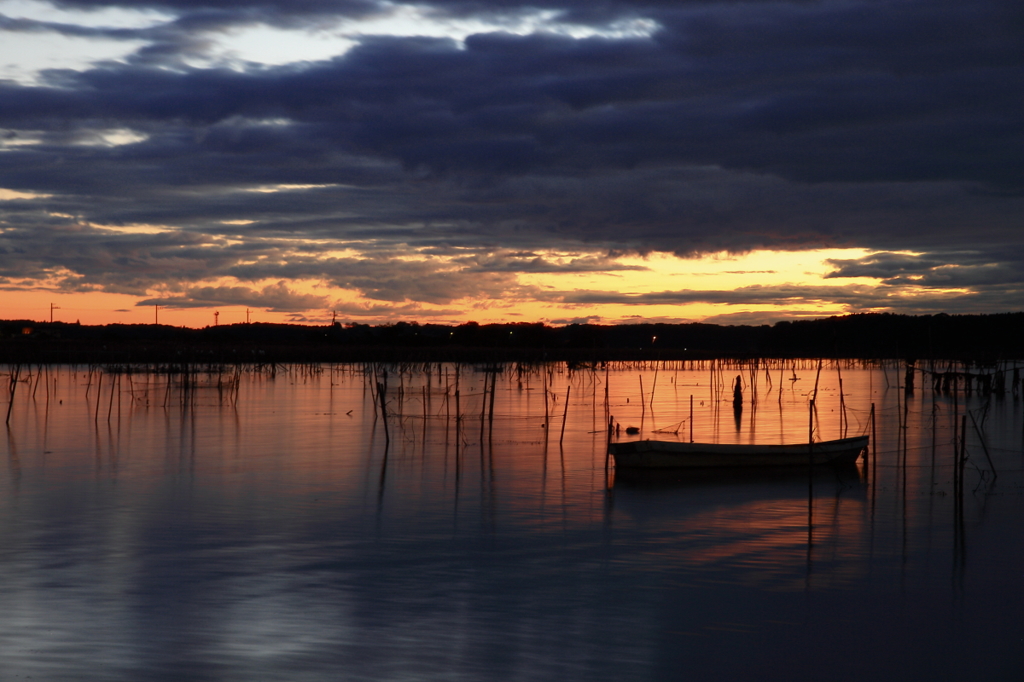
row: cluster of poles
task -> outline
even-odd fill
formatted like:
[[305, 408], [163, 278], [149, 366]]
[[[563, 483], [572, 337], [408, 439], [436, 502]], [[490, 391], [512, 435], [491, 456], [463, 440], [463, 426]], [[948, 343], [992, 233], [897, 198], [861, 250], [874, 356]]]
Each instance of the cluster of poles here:
[[[737, 419], [745, 403], [756, 411], [762, 384], [770, 394], [776, 388], [780, 405], [785, 381], [797, 382], [797, 372], [816, 369], [814, 384], [808, 395], [811, 412], [816, 410], [819, 383], [825, 360], [754, 359], [750, 360], [659, 361], [593, 363], [585, 366], [561, 366], [557, 363], [520, 364], [516, 363], [472, 367], [484, 376], [483, 389], [474, 393], [474, 400], [479, 399], [480, 426], [493, 425], [499, 378], [503, 376], [521, 386], [540, 373], [543, 392], [545, 438], [553, 437], [551, 425], [559, 429], [558, 444], [563, 445], [574, 382], [567, 382], [564, 396], [553, 394], [554, 372], [564, 369], [571, 374], [590, 374], [596, 403], [600, 371], [604, 371], [604, 425], [610, 439], [620, 428], [611, 412], [609, 373], [640, 370], [640, 432], [644, 429], [648, 408], [653, 412], [660, 373], [667, 371], [709, 371], [712, 409], [728, 403], [727, 392], [731, 387]], [[243, 373], [274, 379], [280, 370], [311, 377], [324, 372], [320, 364], [282, 366], [277, 364], [240, 363], [235, 365], [208, 365], [183, 363], [140, 366], [88, 366], [86, 399], [95, 384], [96, 402], [93, 416], [98, 422], [105, 406], [108, 420], [121, 410], [122, 395], [129, 397], [131, 404], [194, 405], [200, 390], [216, 391], [218, 403], [237, 404]], [[375, 414], [380, 416], [388, 443], [392, 437], [388, 422], [403, 415], [406, 395], [412, 388], [412, 373], [424, 373], [426, 378], [419, 388], [422, 416], [427, 419], [436, 382], [445, 417], [461, 427], [466, 419], [463, 390], [465, 366], [457, 363], [370, 363], [353, 367], [364, 374], [374, 402]], [[960, 413], [960, 395], [970, 395], [972, 390], [986, 396], [1003, 394], [1010, 379], [1010, 391], [1017, 396], [1022, 384], [1018, 367], [987, 370], [962, 364], [924, 367], [906, 361], [903, 388], [908, 396], [915, 390], [915, 372], [930, 377], [934, 393], [952, 395], [956, 482], [962, 484], [968, 418], [975, 430], [993, 476], [997, 475], [979, 421], [973, 412]], [[41, 389], [48, 402], [57, 380], [48, 365], [30, 366], [10, 365], [5, 423], [9, 425], [20, 385], [34, 398]], [[888, 370], [887, 364], [851, 360], [832, 361], [838, 376], [839, 421], [840, 437], [846, 437], [850, 427], [842, 376], [843, 367], [873, 366]], [[689, 395], [689, 417], [669, 427], [656, 428], [654, 432], [678, 434], [688, 421], [690, 438], [693, 442], [693, 394]], [[901, 401], [901, 431], [905, 434], [909, 400]], [[153, 376], [163, 376], [162, 396], [154, 395]], [[653, 370], [653, 381], [649, 392], [644, 384], [643, 371]], [[809, 442], [814, 440], [814, 420], [812, 413]], [[140, 376], [148, 377], [139, 387], [134, 380]], [[106, 376], [107, 401], [101, 400]], [[564, 400], [558, 415], [557, 401]]]
[[[86, 366], [84, 374], [87, 402], [95, 387], [94, 421], [99, 421], [104, 406], [108, 422], [116, 415], [120, 417], [123, 399], [127, 398], [131, 405], [151, 406], [159, 397], [161, 407], [168, 408], [174, 401], [183, 407], [194, 407], [200, 389], [216, 390], [219, 403], [237, 404], [243, 373], [268, 374], [276, 372], [276, 365], [206, 365], [182, 363], [161, 365], [134, 365]], [[49, 365], [25, 366], [16, 363], [9, 368], [8, 403], [4, 423], [9, 426], [19, 386], [29, 392], [30, 400], [36, 400], [41, 386], [48, 409], [52, 395], [57, 395], [59, 371]], [[163, 377], [162, 395], [156, 395], [153, 377]], [[69, 367], [71, 375], [76, 376], [79, 371], [77, 367]], [[103, 397], [105, 387], [107, 392], [105, 405]]]

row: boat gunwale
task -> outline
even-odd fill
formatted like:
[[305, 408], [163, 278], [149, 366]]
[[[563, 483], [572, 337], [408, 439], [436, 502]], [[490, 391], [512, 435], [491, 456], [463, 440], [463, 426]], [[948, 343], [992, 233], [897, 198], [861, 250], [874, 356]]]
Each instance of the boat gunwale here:
[[762, 452], [769, 454], [777, 454], [812, 451], [820, 453], [836, 450], [842, 451], [857, 445], [862, 448], [869, 444], [869, 436], [863, 435], [833, 440], [801, 443], [767, 444], [712, 443], [643, 439], [624, 441], [609, 442], [609, 449], [614, 455], [619, 446], [625, 451], [637, 452], [643, 448], [650, 451], [685, 454], [704, 452], [711, 454], [723, 453], [756, 454]]
[[869, 445], [869, 436], [864, 435], [828, 441], [788, 444], [715, 444], [652, 440], [640, 440], [609, 443], [609, 452], [615, 459], [616, 467], [633, 468], [711, 467], [788, 466], [831, 464], [854, 462]]

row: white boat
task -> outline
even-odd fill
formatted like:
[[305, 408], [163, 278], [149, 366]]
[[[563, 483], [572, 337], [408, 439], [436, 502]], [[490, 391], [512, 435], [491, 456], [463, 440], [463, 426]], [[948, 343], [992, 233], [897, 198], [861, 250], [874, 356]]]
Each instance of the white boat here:
[[609, 443], [609, 450], [614, 459], [617, 468], [642, 469], [722, 467], [755, 467], [800, 466], [827, 464], [836, 465], [853, 464], [868, 445], [869, 439], [867, 435], [821, 442], [771, 445], [689, 443], [677, 441], [641, 440]]

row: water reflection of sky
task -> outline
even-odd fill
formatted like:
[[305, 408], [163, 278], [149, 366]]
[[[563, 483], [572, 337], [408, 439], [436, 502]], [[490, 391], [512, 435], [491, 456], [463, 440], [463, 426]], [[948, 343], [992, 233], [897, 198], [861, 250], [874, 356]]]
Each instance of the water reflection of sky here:
[[[5, 674], [48, 679], [679, 679], [681, 669], [696, 676], [831, 679], [976, 676], [1007, 677], [1024, 659], [1020, 641], [1022, 530], [1021, 402], [1008, 395], [990, 403], [982, 431], [1000, 476], [994, 484], [973, 430], [962, 524], [955, 523], [951, 457], [951, 404], [919, 389], [908, 406], [878, 371], [843, 371], [851, 434], [876, 403], [879, 461], [854, 470], [757, 476], [704, 476], [669, 482], [628, 480], [604, 469], [604, 373], [503, 379], [495, 392], [494, 423], [480, 413], [487, 403], [483, 375], [461, 370], [458, 421], [448, 380], [434, 370], [427, 395], [422, 374], [389, 377], [389, 448], [363, 375], [342, 368], [322, 375], [294, 368], [275, 377], [244, 377], [236, 401], [208, 386], [187, 405], [157, 377], [112, 378], [65, 370], [19, 386], [4, 446], [7, 471], [0, 481], [0, 656]], [[729, 394], [717, 406], [706, 373], [644, 371], [647, 403], [641, 408], [638, 372], [611, 372], [610, 406], [618, 421], [657, 429], [689, 417], [689, 395], [695, 394], [695, 438], [780, 438], [807, 431], [808, 389], [817, 376], [813, 365], [784, 385], [782, 400], [762, 382], [757, 406], [745, 405], [737, 437]], [[838, 380], [819, 376], [818, 429], [824, 439], [839, 435]], [[896, 453], [903, 410], [909, 415], [906, 455]], [[555, 396], [544, 426], [544, 383]]]

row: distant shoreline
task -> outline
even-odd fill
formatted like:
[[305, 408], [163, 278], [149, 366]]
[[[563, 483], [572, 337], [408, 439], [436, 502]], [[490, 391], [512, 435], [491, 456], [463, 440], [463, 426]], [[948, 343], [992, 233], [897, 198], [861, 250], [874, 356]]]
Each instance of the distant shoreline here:
[[438, 325], [409, 323], [375, 326], [357, 324], [318, 326], [258, 323], [225, 325], [195, 329], [157, 325], [114, 325], [96, 326], [16, 320], [0, 321], [0, 363], [75, 364], [189, 363], [222, 364], [277, 362], [464, 362], [481, 363], [565, 361], [576, 363], [631, 361], [785, 358], [913, 359], [954, 360], [987, 363], [1024, 358], [1024, 312], [1002, 314], [909, 316], [886, 314], [862, 314], [803, 321], [781, 322], [771, 326], [725, 326], [696, 323], [690, 324], [574, 325], [553, 328], [539, 323]]

